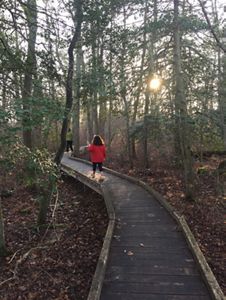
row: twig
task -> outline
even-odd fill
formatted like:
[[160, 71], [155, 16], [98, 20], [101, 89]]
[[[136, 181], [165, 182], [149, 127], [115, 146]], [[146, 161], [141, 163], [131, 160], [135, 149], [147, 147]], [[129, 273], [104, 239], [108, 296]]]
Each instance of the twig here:
[[51, 279], [54, 283], [55, 281], [55, 280], [47, 271], [43, 270], [41, 271], [45, 273], [51, 278]]
[[0, 287], [1, 286], [11, 280], [15, 279], [15, 274], [14, 276], [7, 279], [0, 283]]
[[32, 248], [28, 251], [22, 256], [20, 258], [16, 263], [15, 267], [13, 273], [14, 271], [15, 277], [17, 272], [18, 267], [23, 261], [27, 259], [30, 253], [34, 250], [39, 249], [43, 249], [48, 247], [45, 246], [42, 246], [38, 247]]
[[[38, 249], [43, 249], [48, 247], [45, 246], [42, 246], [38, 247], [32, 248], [28, 251], [22, 256], [21, 256], [19, 260], [17, 260], [14, 270], [13, 271], [12, 270], [13, 276], [1, 282], [0, 285], [1, 286], [9, 281], [10, 281], [16, 278], [17, 274], [18, 266], [25, 260], [26, 260], [29, 255], [33, 250]], [[14, 258], [16, 254], [19, 250], [17, 252], [16, 251], [10, 261], [11, 262], [13, 258]]]
[[47, 228], [42, 238], [42, 242], [44, 240], [46, 236], [51, 225], [54, 225], [54, 221], [55, 213], [57, 208], [59, 196], [58, 189], [57, 190], [56, 195], [56, 199], [55, 201], [53, 210], [50, 223], [49, 224], [47, 227]]
[[52, 215], [52, 220], [54, 220], [55, 214], [57, 208], [59, 197], [58, 190], [57, 188], [56, 196], [56, 200], [55, 201], [53, 210]]
[[21, 249], [18, 250], [14, 253], [12, 257], [8, 263], [9, 265], [11, 263], [16, 255]]

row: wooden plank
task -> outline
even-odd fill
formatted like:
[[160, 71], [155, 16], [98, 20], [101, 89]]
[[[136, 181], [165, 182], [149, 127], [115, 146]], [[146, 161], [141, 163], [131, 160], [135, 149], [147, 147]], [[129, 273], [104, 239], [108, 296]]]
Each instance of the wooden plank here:
[[153, 295], [147, 294], [143, 294], [145, 293], [140, 294], [130, 293], [129, 292], [123, 293], [113, 293], [107, 290], [104, 290], [101, 295], [101, 296], [100, 300], [210, 300], [210, 299], [207, 295], [203, 296], [199, 295], [198, 296], [190, 295], [175, 295], [151, 294]]
[[173, 243], [171, 244], [175, 244], [175, 247], [180, 244], [184, 243], [186, 242], [181, 239], [179, 239], [177, 235], [173, 233], [167, 236], [168, 235], [159, 234], [143, 233], [142, 235], [136, 234], [129, 236], [129, 237], [122, 234], [121, 235], [117, 233], [117, 231], [114, 232], [113, 241], [112, 240], [113, 244], [116, 239], [119, 242], [125, 243], [129, 243], [132, 245], [139, 245], [142, 243], [145, 245], [159, 245], [158, 242], [162, 243], [161, 242], [161, 240], [168, 240], [168, 244]]
[[[151, 203], [148, 203], [149, 201], [145, 203], [139, 203], [138, 200], [135, 204], [134, 202], [129, 200], [128, 203], [125, 204], [124, 202], [120, 203], [116, 203], [116, 209], [120, 211], [122, 213], [126, 213], [135, 211], [137, 212], [148, 211], [150, 212], [159, 211], [157, 212], [164, 211], [162, 212], [166, 211], [164, 207], [158, 208], [157, 203], [154, 204], [150, 202]], [[168, 214], [169, 213], [165, 214], [168, 215]]]
[[183, 247], [187, 247], [186, 241], [183, 239], [164, 237], [158, 237], [154, 236], [150, 239], [151, 238], [146, 238], [146, 239], [139, 237], [135, 236], [128, 239], [114, 233], [114, 235], [112, 241], [112, 246], [139, 246], [142, 244], [146, 246], [147, 247], [154, 247], [152, 246], [159, 247], [159, 249], [160, 249], [164, 247], [170, 247], [174, 246], [176, 248], [175, 249]]
[[168, 266], [156, 264], [148, 265], [147, 264], [143, 265], [131, 265], [117, 266], [112, 264], [108, 264], [107, 274], [110, 273], [116, 273], [116, 274], [124, 272], [128, 273], [140, 274], [163, 275], [195, 275], [199, 274], [197, 270], [194, 266]]
[[[143, 199], [139, 198], [135, 198], [137, 199], [129, 199], [129, 208], [128, 206], [128, 202], [121, 202], [119, 201], [121, 209], [135, 209], [141, 207], [145, 208], [146, 207], [153, 207], [153, 208], [158, 206], [159, 205], [157, 201], [156, 200], [152, 200], [148, 198]], [[161, 209], [166, 209], [162, 206], [161, 205], [159, 206], [163, 208]]]
[[196, 286], [193, 282], [191, 285], [187, 285], [183, 284], [173, 285], [168, 282], [151, 282], [145, 283], [147, 282], [106, 282], [105, 280], [103, 287], [109, 291], [109, 292], [132, 293], [156, 294], [162, 295], [175, 295], [173, 294], [182, 295], [193, 295], [208, 296], [206, 288], [205, 288], [200, 284], [196, 284]]
[[125, 252], [125, 255], [117, 255], [117, 253], [111, 252], [110, 251], [110, 256], [109, 263], [115, 266], [139, 266], [148, 266], [151, 268], [156, 268], [159, 266], [164, 266], [171, 267], [175, 266], [180, 267], [190, 267], [195, 265], [193, 257], [191, 255], [187, 257], [182, 255], [181, 253], [177, 254], [172, 253], [171, 255], [170, 255], [166, 253], [151, 253], [148, 255], [144, 255], [142, 256], [134, 254], [135, 255], [127, 255]]
[[152, 231], [171, 232], [181, 232], [181, 228], [177, 225], [174, 223], [162, 223], [160, 222], [152, 224], [139, 223], [133, 224], [131, 221], [130, 223], [124, 222], [116, 222], [116, 229], [123, 230], [123, 232], [127, 232], [134, 231], [139, 232], [148, 231], [148, 232]]
[[[116, 218], [117, 223], [121, 224], [125, 224], [131, 225], [129, 224], [136, 225], [137, 223], [137, 225], [141, 224], [140, 225], [144, 224], [148, 225], [153, 224], [158, 224], [160, 223], [164, 225], [170, 224], [168, 225], [172, 224], [172, 220], [170, 219], [160, 218], [156, 217], [158, 218], [146, 219], [135, 219], [123, 220], [119, 218]], [[175, 224], [174, 222], [173, 224]]]
[[150, 226], [151, 225], [130, 225], [130, 226], [117, 224], [116, 228], [115, 229], [114, 234], [119, 235], [122, 237], [127, 237], [128, 239], [131, 237], [137, 236], [142, 237], [150, 237], [157, 236], [173, 238], [181, 238], [182, 240], [183, 236], [182, 233], [178, 232], [178, 227], [169, 224], [168, 227], [161, 224], [158, 225], [154, 224]]
[[161, 274], [157, 275], [149, 274], [142, 274], [128, 273], [122, 272], [124, 273], [111, 274], [107, 274], [105, 281], [106, 283], [109, 282], [120, 283], [124, 282], [125, 284], [132, 283], [145, 283], [157, 286], [159, 285], [170, 290], [170, 292], [175, 288], [180, 287], [178, 288], [189, 290], [190, 288], [198, 290], [202, 289], [203, 292], [207, 290], [204, 284], [198, 275], [194, 276], [188, 275], [179, 275], [181, 276], [175, 275], [167, 275]]
[[167, 253], [169, 255], [175, 254], [179, 254], [183, 255], [187, 257], [191, 256], [191, 254], [188, 248], [186, 247], [178, 247], [176, 248], [171, 245], [171, 247], [164, 247], [160, 248], [154, 245], [149, 247], [148, 247], [143, 244], [142, 244], [138, 246], [113, 246], [111, 247], [112, 251], [112, 253], [115, 253], [117, 255], [124, 255], [126, 252], [128, 256], [129, 251], [133, 253], [135, 254], [133, 255], [138, 255], [142, 256], [149, 255], [152, 253], [158, 253], [162, 255]]
[[138, 231], [129, 230], [127, 232], [121, 231], [114, 230], [116, 231], [113, 233], [120, 237], [121, 240], [125, 239], [129, 240], [130, 238], [134, 239], [143, 240], [143, 241], [149, 239], [153, 237], [157, 237], [164, 238], [172, 239], [176, 240], [176, 239], [180, 238], [177, 232], [168, 232], [157, 230], [159, 231], [142, 231], [144, 232]]
[[117, 219], [124, 220], [122, 221], [133, 220], [143, 220], [147, 221], [151, 219], [161, 218], [163, 220], [168, 220], [170, 223], [170, 219], [172, 222], [172, 219], [166, 211], [160, 211], [156, 210], [156, 211], [151, 210], [147, 211], [141, 211], [139, 212], [135, 210], [136, 211], [126, 212], [122, 212], [116, 208], [116, 213]]

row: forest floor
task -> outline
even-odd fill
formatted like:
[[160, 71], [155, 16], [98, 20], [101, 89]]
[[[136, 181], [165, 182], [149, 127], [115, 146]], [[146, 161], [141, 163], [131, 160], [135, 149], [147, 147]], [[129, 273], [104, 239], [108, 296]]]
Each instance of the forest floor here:
[[2, 202], [4, 219], [6, 243], [10, 254], [5, 258], [0, 260], [1, 269], [0, 276], [0, 300], [62, 300], [75, 299], [79, 300], [86, 299], [91, 285], [92, 278], [94, 274], [108, 223], [107, 212], [104, 204], [104, 200], [97, 194], [84, 186], [73, 179], [64, 176], [64, 180], [59, 184], [58, 195], [58, 208], [55, 213], [54, 220], [54, 226], [37, 231], [34, 228], [37, 216], [37, 204], [34, 193], [23, 186], [18, 187], [10, 197], [3, 197]]
[[162, 162], [157, 166], [154, 160], [150, 163], [150, 169], [135, 167], [134, 169], [124, 168], [113, 162], [104, 165], [108, 167], [123, 173], [140, 179], [148, 184], [161, 194], [175, 209], [179, 214], [184, 216], [196, 239], [223, 292], [226, 294], [225, 260], [226, 258], [225, 246], [226, 220], [226, 214], [225, 197], [221, 196], [217, 190], [217, 181], [216, 170], [220, 162], [226, 158], [218, 157], [213, 155], [201, 163], [195, 162], [196, 176], [196, 197], [194, 203], [185, 199], [184, 186], [181, 171], [174, 167], [170, 166], [167, 161]]
[[[22, 186], [17, 187], [12, 194], [2, 199], [3, 212], [5, 223], [5, 234], [7, 247], [10, 253], [6, 258], [0, 260], [1, 269], [0, 276], [0, 300], [66, 300], [75, 299], [80, 300], [87, 299], [88, 294], [100, 252], [108, 221], [103, 199], [98, 195], [71, 178], [65, 177], [59, 184], [58, 195], [58, 207], [54, 216], [54, 226], [40, 231], [35, 230], [34, 226], [37, 216], [37, 203], [34, 192]], [[224, 293], [226, 293], [226, 282], [224, 273], [225, 249], [224, 239], [225, 235], [225, 208], [223, 204], [223, 198], [216, 193], [216, 177], [214, 171], [219, 163], [219, 158], [209, 158], [205, 163], [196, 165], [203, 170], [197, 176], [198, 191], [196, 196], [197, 202], [189, 202], [184, 199], [183, 179], [179, 170], [165, 165], [155, 165], [151, 162], [151, 168], [145, 170], [138, 166], [133, 170], [121, 166], [118, 161], [109, 163], [105, 165], [119, 171], [138, 178], [148, 183], [166, 198], [178, 212], [184, 215]], [[50, 215], [48, 220], [52, 220]]]

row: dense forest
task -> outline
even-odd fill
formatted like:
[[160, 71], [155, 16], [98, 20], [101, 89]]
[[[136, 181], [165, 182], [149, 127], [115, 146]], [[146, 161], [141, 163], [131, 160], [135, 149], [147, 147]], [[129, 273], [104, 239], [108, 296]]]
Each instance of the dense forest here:
[[[191, 3], [186, 1], [66, 1], [19, 1], [1, 1], [1, 137], [2, 147], [7, 147], [19, 137], [28, 149], [47, 148], [52, 152], [58, 150], [55, 160], [60, 161], [65, 145], [65, 137], [68, 126], [73, 127], [74, 141], [74, 155], [78, 154], [80, 144], [92, 139], [93, 134], [101, 134], [105, 138], [109, 153], [125, 158], [132, 168], [136, 159], [142, 160], [145, 168], [149, 167], [154, 151], [157, 150], [163, 157], [169, 155], [183, 167], [187, 197], [193, 197], [194, 183], [194, 176], [192, 168], [192, 152], [201, 157], [204, 151], [224, 151], [226, 142], [225, 123], [225, 35], [224, 12], [222, 4], [215, 1]], [[153, 80], [160, 84], [150, 85]]]
[[[225, 155], [226, 151], [226, 8], [221, 0], [172, 0], [10, 0], [2, 0], [0, 4], [0, 153], [1, 192], [0, 203], [0, 255], [7, 255], [8, 251], [5, 244], [1, 198], [8, 197], [15, 187], [15, 181], [12, 185], [9, 176], [16, 176], [27, 186], [34, 188], [39, 195], [39, 211], [37, 215], [37, 226], [45, 224], [51, 197], [57, 194], [57, 188], [60, 175], [58, 167], [65, 151], [67, 130], [71, 127], [73, 134], [73, 156], [84, 157], [79, 148], [92, 140], [94, 134], [99, 134], [104, 138], [107, 149], [107, 165], [113, 168], [124, 169], [131, 175], [140, 176], [153, 175], [154, 169], [162, 167], [162, 173], [171, 168], [181, 175], [181, 181], [176, 182], [181, 188], [179, 203], [183, 202], [190, 207], [199, 203], [200, 189], [204, 199], [208, 194], [205, 190], [205, 184], [199, 176], [211, 176], [212, 187], [221, 207], [226, 191], [225, 177], [226, 171]], [[157, 183], [156, 187], [171, 198], [173, 192]], [[211, 164], [204, 164], [211, 157]]]

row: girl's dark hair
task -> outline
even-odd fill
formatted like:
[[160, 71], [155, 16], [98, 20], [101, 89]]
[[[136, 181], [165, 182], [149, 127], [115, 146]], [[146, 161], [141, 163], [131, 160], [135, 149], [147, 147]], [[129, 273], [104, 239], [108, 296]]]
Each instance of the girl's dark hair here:
[[92, 144], [97, 145], [97, 146], [104, 145], [104, 141], [103, 140], [99, 135], [95, 135], [93, 138]]

